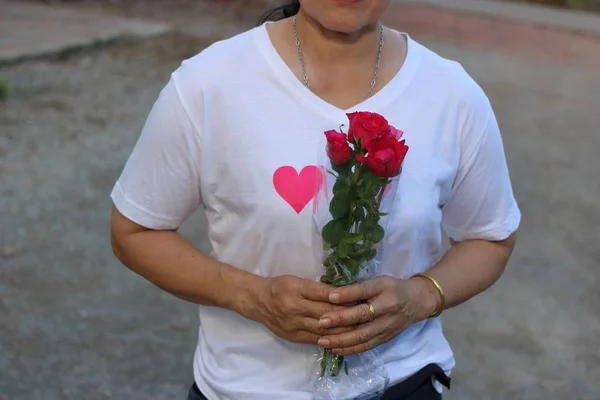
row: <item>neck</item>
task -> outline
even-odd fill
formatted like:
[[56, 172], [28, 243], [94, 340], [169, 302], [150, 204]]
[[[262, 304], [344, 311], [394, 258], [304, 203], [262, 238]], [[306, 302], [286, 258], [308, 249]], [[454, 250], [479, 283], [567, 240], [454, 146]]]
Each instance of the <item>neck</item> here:
[[304, 53], [313, 57], [321, 62], [329, 64], [346, 63], [350, 62], [355, 63], [371, 59], [373, 55], [377, 54], [380, 34], [379, 23], [370, 24], [355, 32], [348, 33], [344, 33], [332, 31], [325, 28], [307, 14], [303, 13], [301, 9], [297, 16], [297, 27], [299, 39]]

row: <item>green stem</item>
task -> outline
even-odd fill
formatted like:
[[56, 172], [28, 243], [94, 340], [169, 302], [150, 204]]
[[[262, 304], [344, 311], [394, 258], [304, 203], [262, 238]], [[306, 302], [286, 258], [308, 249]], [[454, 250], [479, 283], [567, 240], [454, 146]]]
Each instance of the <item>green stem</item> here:
[[[323, 357], [321, 361], [321, 377], [324, 377], [327, 373], [334, 377], [338, 376], [344, 365], [344, 358], [336, 355], [329, 349], [323, 349]], [[343, 369], [348, 373], [347, 367]]]
[[[362, 164], [356, 164], [355, 167], [353, 175], [353, 179], [351, 181], [351, 185], [350, 189], [354, 189], [357, 184], [360, 177], [360, 175]], [[357, 207], [357, 206], [356, 202], [352, 202], [350, 208], [350, 212], [348, 225], [347, 232], [351, 232], [351, 230], [355, 222], [353, 219], [354, 219], [354, 214]]]

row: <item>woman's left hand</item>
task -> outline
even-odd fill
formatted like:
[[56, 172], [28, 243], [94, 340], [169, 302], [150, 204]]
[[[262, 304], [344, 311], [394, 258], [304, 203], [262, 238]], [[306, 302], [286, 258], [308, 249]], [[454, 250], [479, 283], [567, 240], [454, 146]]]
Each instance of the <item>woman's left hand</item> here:
[[[402, 280], [387, 276], [383, 276], [370, 280], [340, 288], [330, 294], [330, 301], [334, 304], [353, 304], [361, 301], [361, 304], [342, 310], [329, 312], [323, 315], [319, 322], [323, 328], [329, 328], [349, 326], [357, 326], [354, 330], [344, 333], [322, 337], [319, 341], [319, 346], [332, 349], [335, 354], [345, 356], [361, 353], [372, 349], [393, 339], [409, 326], [418, 321], [426, 306], [421, 301], [420, 297], [423, 292], [422, 279]], [[374, 314], [369, 304], [373, 306]]]

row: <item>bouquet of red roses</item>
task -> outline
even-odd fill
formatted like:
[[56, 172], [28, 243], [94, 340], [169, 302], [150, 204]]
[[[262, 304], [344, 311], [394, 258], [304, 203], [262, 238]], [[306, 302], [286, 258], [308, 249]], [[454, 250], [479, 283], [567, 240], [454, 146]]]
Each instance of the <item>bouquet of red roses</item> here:
[[[347, 135], [342, 131], [326, 131], [326, 155], [321, 166], [325, 175], [321, 189], [314, 203], [314, 218], [324, 273], [320, 278], [321, 282], [337, 286], [349, 285], [376, 276], [381, 262], [382, 245], [389, 215], [395, 196], [402, 164], [409, 148], [402, 138], [403, 132], [391, 126], [383, 116], [368, 112], [356, 112], [347, 115], [350, 123]], [[387, 376], [382, 364], [373, 351], [346, 358], [335, 355], [330, 349], [323, 349], [318, 357], [319, 371], [315, 393], [317, 398], [335, 400], [358, 399], [370, 399], [382, 393], [387, 385]]]

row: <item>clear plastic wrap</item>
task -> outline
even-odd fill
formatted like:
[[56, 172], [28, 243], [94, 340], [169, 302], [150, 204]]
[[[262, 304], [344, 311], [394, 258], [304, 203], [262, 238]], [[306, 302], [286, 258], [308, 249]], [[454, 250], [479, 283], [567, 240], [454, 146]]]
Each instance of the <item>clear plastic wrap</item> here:
[[[316, 278], [324, 283], [340, 287], [372, 278], [378, 275], [384, 249], [382, 245], [397, 190], [399, 169], [395, 176], [381, 178], [374, 175], [365, 161], [367, 150], [361, 148], [361, 142], [348, 140], [344, 132], [336, 132], [337, 140], [342, 140], [340, 146], [346, 153], [350, 151], [349, 157], [342, 152], [341, 163], [332, 162], [333, 159], [341, 160], [328, 146], [332, 146], [332, 137], [324, 138], [318, 162], [323, 175], [319, 182], [319, 190], [313, 204], [314, 238], [315, 256], [321, 261], [323, 275]], [[380, 398], [387, 386], [388, 377], [377, 349], [347, 357], [338, 357], [329, 350], [318, 348], [313, 358], [314, 384], [313, 397], [317, 400], [368, 400]], [[348, 147], [344, 148], [344, 137]]]

